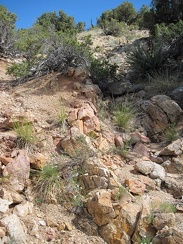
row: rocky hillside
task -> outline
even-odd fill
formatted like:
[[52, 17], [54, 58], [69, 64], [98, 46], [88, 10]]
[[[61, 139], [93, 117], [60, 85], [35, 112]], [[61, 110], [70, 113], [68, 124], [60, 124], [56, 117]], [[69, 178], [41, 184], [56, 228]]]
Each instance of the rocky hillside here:
[[[6, 69], [10, 63], [5, 60], [0, 60], [0, 165], [0, 243], [16, 243], [20, 244], [49, 243], [76, 244], [99, 243], [119, 244], [142, 243], [182, 243], [183, 235], [183, 202], [182, 198], [183, 190], [183, 111], [179, 105], [169, 97], [164, 95], [157, 95], [147, 101], [144, 90], [138, 91], [128, 98], [132, 101], [138, 111], [125, 128], [120, 129], [115, 119], [115, 114], [112, 109], [114, 104], [128, 101], [126, 96], [119, 96], [113, 101], [109, 98], [104, 99], [98, 86], [93, 84], [85, 70], [69, 68], [65, 74], [54, 73], [28, 81], [23, 84], [14, 83], [11, 77], [6, 75]], [[116, 60], [115, 54], [120, 58], [130, 44], [119, 43], [111, 49], [110, 37], [106, 37], [105, 44], [109, 46], [108, 54], [116, 52], [112, 57]], [[100, 34], [95, 48], [100, 49], [100, 38]]]

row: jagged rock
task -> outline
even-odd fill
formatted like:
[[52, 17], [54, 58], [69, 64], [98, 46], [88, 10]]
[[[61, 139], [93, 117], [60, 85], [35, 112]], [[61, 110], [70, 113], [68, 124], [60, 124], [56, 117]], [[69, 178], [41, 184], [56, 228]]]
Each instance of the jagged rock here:
[[182, 110], [176, 102], [172, 100], [168, 96], [164, 95], [159, 95], [152, 97], [150, 101], [145, 110], [146, 111], [146, 115], [144, 119], [143, 118], [143, 123], [144, 127], [146, 130], [149, 138], [155, 141], [158, 141], [163, 140], [163, 136], [165, 131], [168, 127], [170, 123], [177, 123], [182, 113]]
[[164, 180], [165, 178], [165, 174], [166, 176], [164, 168], [162, 166], [151, 161], [142, 161], [138, 162], [135, 166], [136, 170], [137, 170], [142, 173], [146, 175], [150, 175], [151, 178], [155, 179], [159, 178], [160, 180]]
[[150, 190], [155, 190], [156, 186], [156, 184], [154, 180], [150, 179], [150, 178], [143, 175], [139, 175], [139, 180], [146, 185], [146, 189], [145, 190], [146, 192]]
[[165, 169], [167, 173], [179, 173], [177, 174], [183, 173], [183, 157], [182, 155], [179, 157], [173, 158], [170, 160], [166, 160], [162, 165]]
[[11, 157], [7, 157], [2, 155], [0, 157], [0, 161], [5, 165], [6, 165], [12, 161], [12, 158]]
[[82, 161], [83, 156], [85, 158], [90, 156], [93, 155], [94, 151], [94, 149], [92, 145], [91, 144], [90, 138], [81, 133], [78, 128], [72, 126], [68, 133], [68, 135], [63, 138], [60, 143], [62, 148], [71, 156], [80, 157]]
[[172, 99], [183, 109], [183, 86], [182, 86], [180, 87], [179, 87], [174, 90], [169, 94]]
[[171, 213], [158, 213], [158, 215], [157, 213], [153, 219], [153, 226], [158, 230], [160, 230], [164, 228], [165, 226], [172, 227], [175, 225], [175, 214]]
[[23, 226], [20, 220], [16, 214], [12, 214], [0, 220], [1, 227], [2, 226], [4, 226], [7, 230], [8, 235], [12, 238], [14, 242], [18, 244], [22, 244], [27, 243], [26, 240], [26, 230], [25, 226]]
[[25, 150], [20, 150], [18, 156], [11, 161], [6, 167], [6, 169], [8, 173], [10, 176], [9, 181], [10, 179], [10, 183], [13, 189], [18, 192], [21, 192], [27, 184], [30, 174], [30, 163], [28, 159], [27, 154]]
[[32, 213], [33, 211], [33, 203], [31, 202], [25, 201], [27, 202], [24, 202], [20, 204], [16, 205], [13, 211], [13, 213], [17, 215], [19, 217], [23, 217], [27, 216], [27, 215]]
[[[183, 231], [182, 218], [182, 214], [178, 213], [176, 213], [175, 216], [175, 225], [173, 227], [165, 225], [164, 224], [164, 228], [163, 228], [157, 232], [156, 236], [153, 238], [152, 243], [154, 244], [158, 244], [160, 243], [165, 244], [169, 243], [170, 244], [177, 244], [182, 243], [183, 237]], [[170, 220], [169, 222], [170, 224], [172, 220]], [[174, 220], [173, 221], [174, 223]]]
[[22, 195], [21, 195], [12, 189], [8, 189], [2, 188], [0, 190], [0, 197], [4, 199], [9, 201], [10, 202], [14, 203], [15, 204], [20, 203], [24, 200], [23, 199]]
[[36, 154], [30, 156], [30, 164], [31, 168], [39, 170], [43, 168], [46, 163], [47, 159], [45, 156], [40, 153], [36, 153]]
[[123, 147], [124, 146], [124, 142], [122, 137], [120, 135], [116, 135], [114, 139], [115, 143], [115, 146], [118, 147]]
[[181, 176], [177, 177], [173, 175], [172, 175], [165, 177], [164, 185], [167, 192], [168, 192], [174, 196], [176, 198], [182, 198], [183, 194], [183, 183], [182, 178]]
[[74, 126], [75, 126], [81, 130], [81, 132], [83, 132], [86, 134], [88, 134], [95, 131], [100, 131], [100, 124], [99, 120], [95, 114], [96, 114], [96, 109], [92, 103], [84, 103], [80, 108], [76, 108], [73, 110], [69, 112], [67, 119], [69, 125]]
[[152, 212], [151, 211], [151, 201], [150, 197], [145, 196], [143, 197], [142, 198], [142, 208], [140, 213], [138, 217], [138, 222], [137, 222], [135, 230], [133, 234], [132, 241], [136, 243], [144, 237], [148, 237], [151, 239], [155, 236], [156, 230], [151, 224], [150, 220]]
[[139, 180], [132, 179], [129, 179], [125, 180], [126, 185], [129, 187], [129, 191], [135, 194], [142, 195], [144, 192], [146, 188], [146, 185]]
[[90, 213], [93, 218], [95, 223], [99, 226], [105, 225], [111, 221], [112, 219], [116, 217], [116, 214], [113, 208], [112, 202], [111, 199], [111, 191], [104, 190], [100, 190], [93, 195], [95, 196], [90, 197], [87, 202], [87, 208], [89, 213]]
[[141, 210], [141, 206], [135, 202], [133, 203], [129, 203], [125, 204], [121, 209], [119, 215], [109, 223], [107, 225], [100, 227], [99, 231], [101, 235], [107, 243], [113, 244], [118, 243], [122, 244], [125, 243], [130, 244], [131, 242], [131, 237], [135, 229], [138, 218], [138, 216]]
[[131, 139], [134, 144], [138, 142], [149, 143], [150, 143], [150, 139], [142, 134], [138, 131], [137, 130], [135, 131], [131, 133], [130, 132]]
[[183, 150], [183, 140], [181, 139], [179, 139], [175, 141], [170, 144], [166, 147], [161, 150], [159, 154], [161, 156], [177, 156], [181, 154], [182, 154]]
[[133, 149], [133, 153], [134, 151], [137, 155], [142, 157], [143, 156], [147, 157], [148, 159], [149, 155], [149, 151], [147, 147], [141, 142], [137, 142], [134, 147]]

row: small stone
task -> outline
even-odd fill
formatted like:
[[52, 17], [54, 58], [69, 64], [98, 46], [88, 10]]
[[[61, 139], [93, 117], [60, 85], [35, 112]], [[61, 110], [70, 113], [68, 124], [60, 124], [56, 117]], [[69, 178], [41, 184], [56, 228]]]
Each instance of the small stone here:
[[4, 227], [0, 227], [0, 238], [3, 238], [6, 234], [6, 229]]
[[65, 223], [61, 223], [57, 228], [60, 232], [61, 231], [65, 230]]
[[65, 230], [70, 231], [72, 230], [72, 226], [67, 222], [65, 222]]
[[40, 220], [39, 223], [41, 226], [46, 226], [46, 224], [44, 220]]

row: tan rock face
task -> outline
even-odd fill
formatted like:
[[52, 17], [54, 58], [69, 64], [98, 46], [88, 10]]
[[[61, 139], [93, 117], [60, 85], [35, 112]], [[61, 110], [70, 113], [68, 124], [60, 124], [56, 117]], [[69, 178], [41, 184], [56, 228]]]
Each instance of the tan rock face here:
[[94, 220], [97, 225], [100, 226], [104, 225], [110, 222], [116, 215], [115, 211], [114, 211], [111, 199], [111, 191], [103, 190], [99, 190], [96, 194], [87, 201], [87, 208], [89, 213], [90, 213]]
[[131, 236], [134, 232], [138, 217], [138, 215], [141, 209], [141, 205], [134, 203], [126, 203], [121, 209], [119, 214], [116, 218], [106, 225], [101, 227], [99, 231], [101, 235], [107, 242], [112, 244], [119, 243], [123, 244], [124, 243], [131, 243]]

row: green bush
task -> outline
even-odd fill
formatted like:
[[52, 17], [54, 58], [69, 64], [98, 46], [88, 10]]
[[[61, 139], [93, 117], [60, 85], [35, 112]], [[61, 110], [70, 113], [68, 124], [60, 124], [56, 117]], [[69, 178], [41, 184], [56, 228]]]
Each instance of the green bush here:
[[8, 74], [12, 75], [16, 78], [20, 78], [23, 77], [28, 76], [30, 72], [29, 71], [29, 66], [27, 61], [24, 61], [21, 63], [14, 64], [9, 67], [8, 66], [7, 73]]
[[175, 124], [169, 124], [169, 125], [165, 132], [165, 136], [164, 136], [167, 143], [171, 143], [172, 142], [178, 138], [178, 134], [176, 130]]
[[164, 24], [166, 23], [156, 24], [155, 27], [155, 38], [160, 42], [165, 44], [166, 43], [171, 43], [173, 39], [175, 39], [181, 35], [182, 34], [183, 26], [183, 20], [181, 20], [176, 23], [171, 23], [168, 25]]
[[119, 21], [115, 19], [111, 19], [110, 21], [105, 21], [103, 25], [103, 30], [106, 35], [120, 36], [122, 33], [122, 25]]
[[105, 60], [101, 61], [94, 58], [92, 58], [91, 61], [90, 68], [90, 72], [92, 80], [94, 83], [98, 84], [102, 91], [104, 91], [107, 89], [107, 85], [110, 80], [116, 78], [116, 73], [118, 66], [117, 64], [110, 64], [109, 61]]

